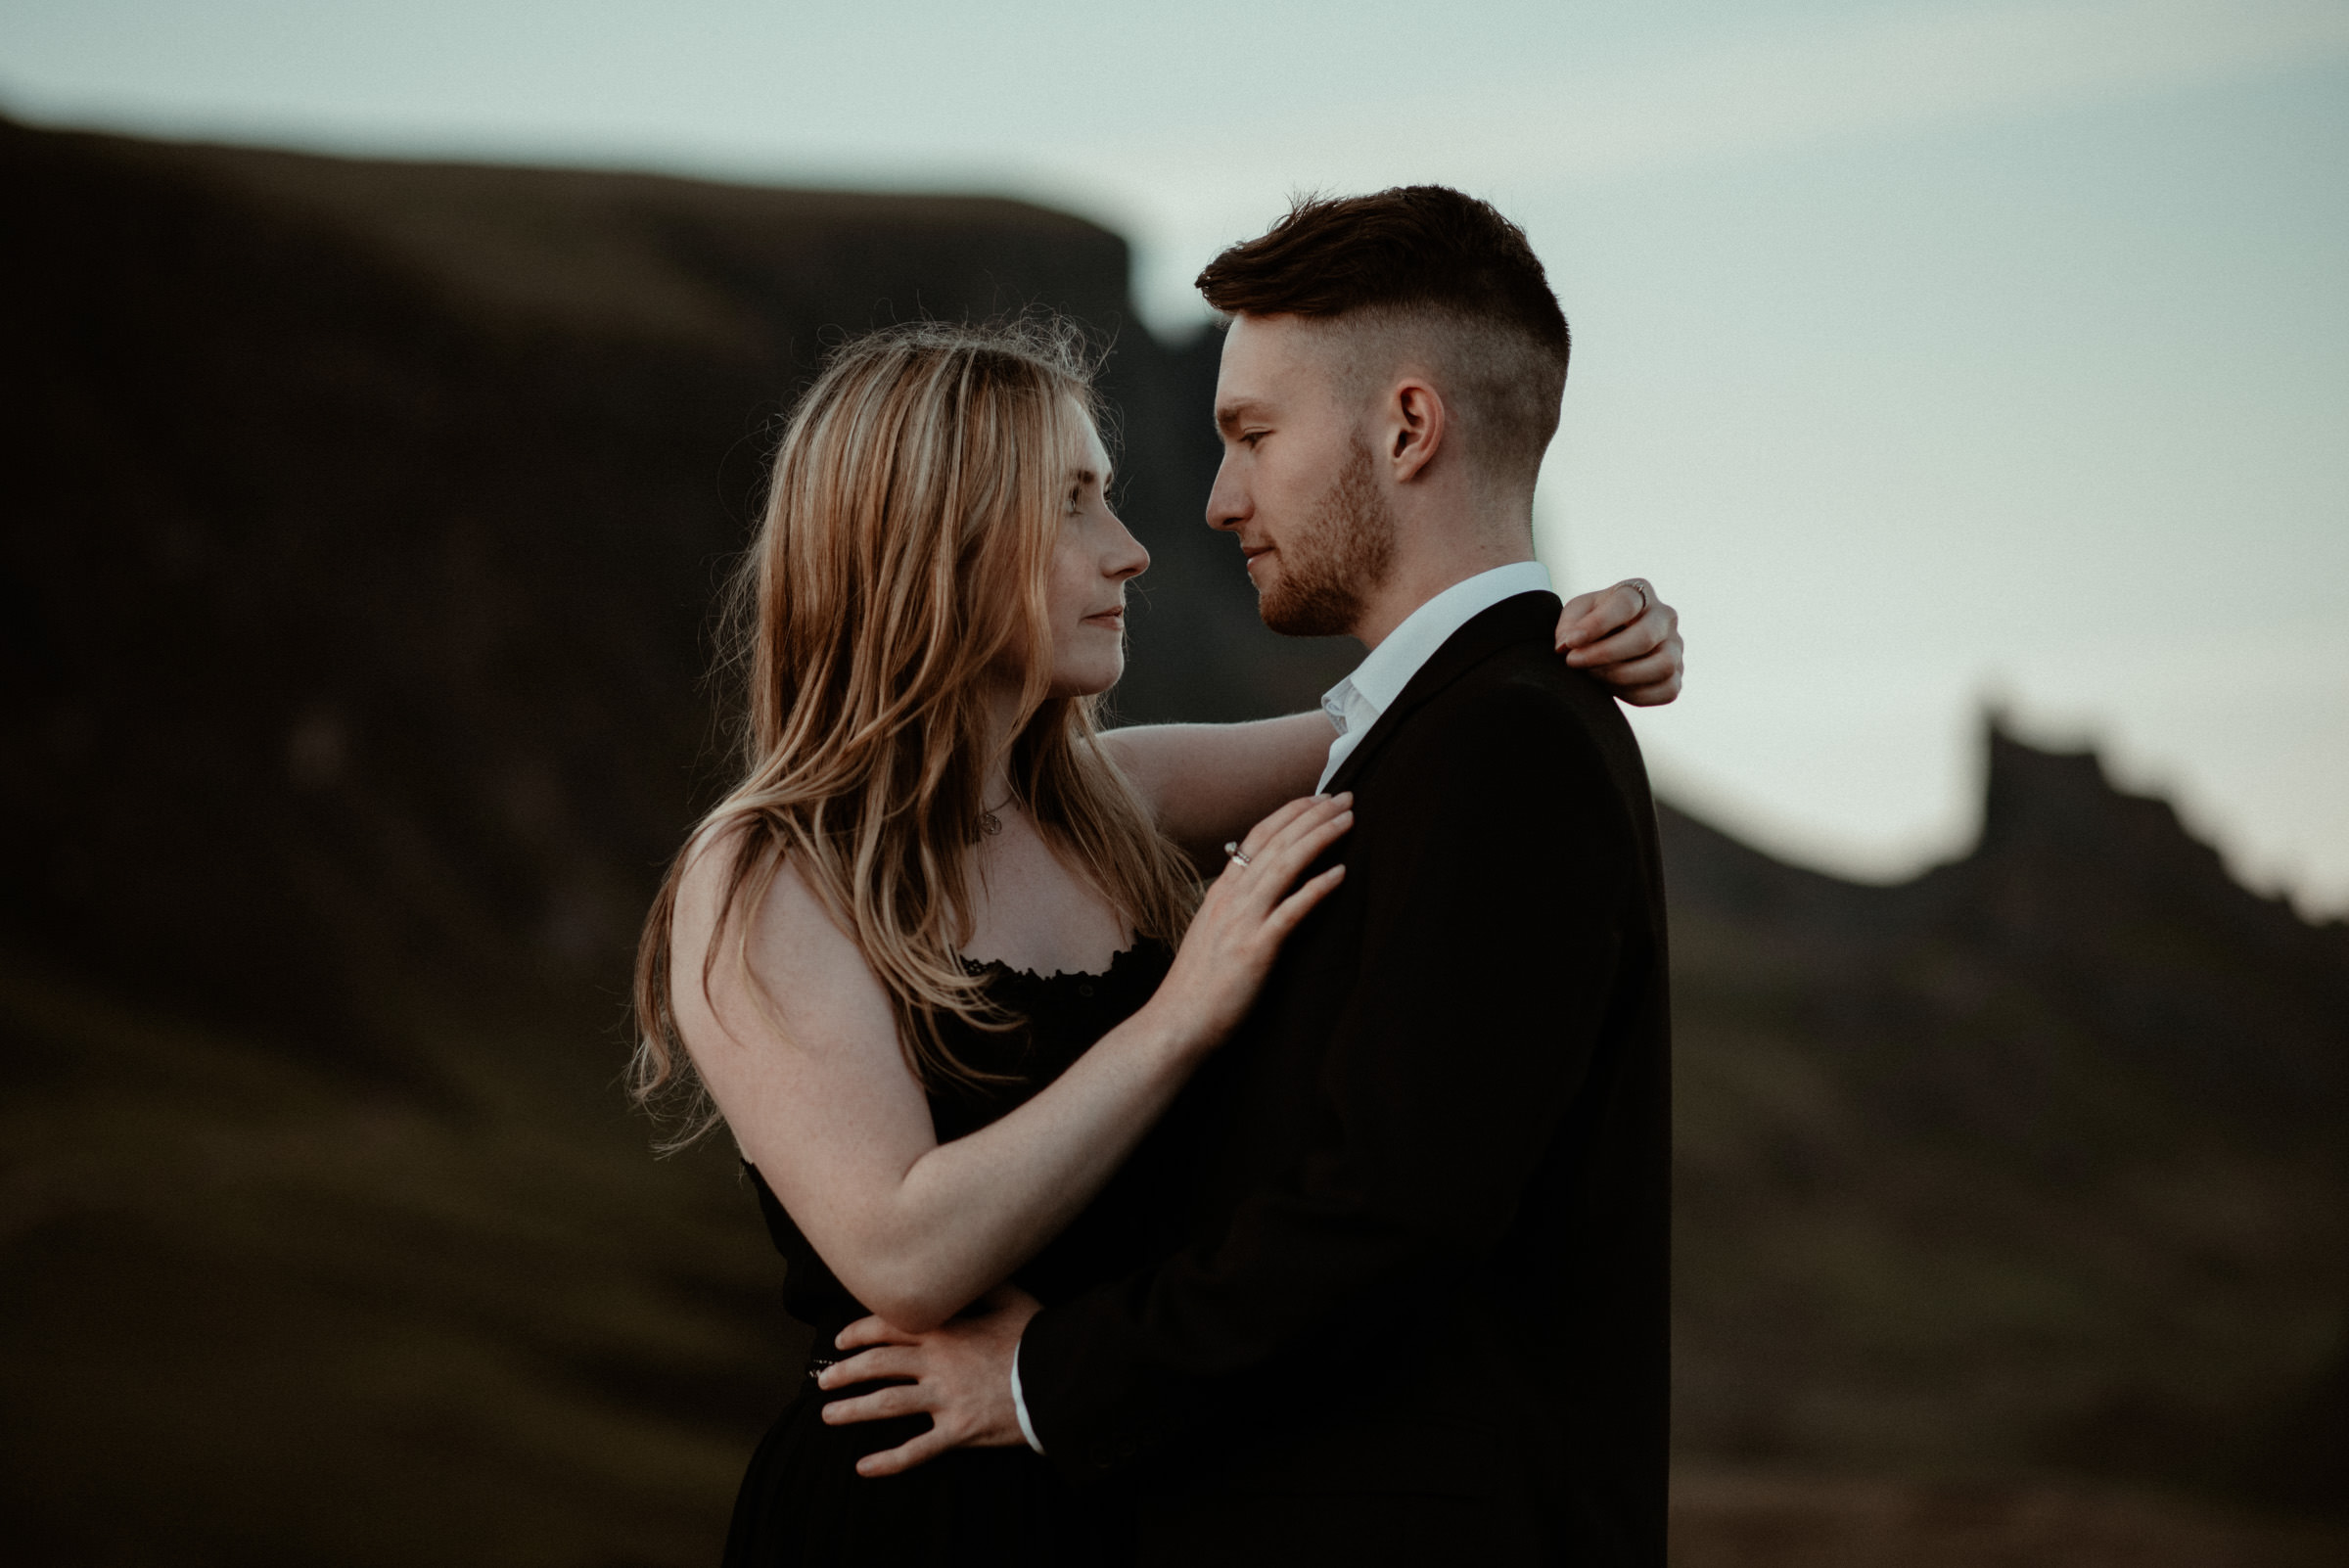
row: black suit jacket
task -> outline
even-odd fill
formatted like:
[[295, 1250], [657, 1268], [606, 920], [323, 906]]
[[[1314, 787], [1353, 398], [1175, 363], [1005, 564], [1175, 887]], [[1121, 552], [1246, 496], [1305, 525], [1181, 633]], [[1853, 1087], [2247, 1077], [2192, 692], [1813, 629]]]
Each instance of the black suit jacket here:
[[1455, 1560], [1663, 1564], [1666, 1456], [1669, 1099], [1666, 929], [1653, 809], [1635, 741], [1608, 693], [1552, 653], [1557, 599], [1529, 593], [1472, 619], [1422, 668], [1331, 781], [1356, 793], [1357, 826], [1337, 851], [1349, 877], [1292, 937], [1252, 1015], [1189, 1088], [1153, 1140], [1178, 1149], [1182, 1193], [1160, 1264], [1036, 1316], [1020, 1352], [1024, 1399], [1048, 1457], [1080, 1481], [1123, 1476], [1140, 1492], [1145, 1560]]

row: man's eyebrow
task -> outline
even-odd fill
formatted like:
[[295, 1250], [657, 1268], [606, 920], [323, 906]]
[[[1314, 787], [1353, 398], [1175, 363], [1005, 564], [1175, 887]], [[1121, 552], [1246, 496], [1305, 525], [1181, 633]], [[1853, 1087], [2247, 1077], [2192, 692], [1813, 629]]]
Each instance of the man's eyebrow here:
[[1215, 411], [1215, 426], [1221, 432], [1229, 435], [1247, 414], [1258, 411], [1262, 405], [1256, 398], [1242, 398], [1218, 406]]

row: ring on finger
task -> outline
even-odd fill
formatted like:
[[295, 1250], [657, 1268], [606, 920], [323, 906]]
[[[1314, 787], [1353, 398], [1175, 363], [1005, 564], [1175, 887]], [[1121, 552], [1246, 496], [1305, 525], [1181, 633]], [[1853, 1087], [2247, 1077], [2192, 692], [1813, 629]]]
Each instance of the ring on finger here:
[[1648, 587], [1642, 579], [1626, 579], [1624, 585], [1632, 587], [1640, 595], [1641, 601], [1640, 609], [1635, 619], [1646, 614], [1652, 603], [1652, 599]]
[[1223, 848], [1229, 861], [1245, 868], [1251, 864], [1250, 856], [1242, 850], [1238, 841], [1228, 841]]

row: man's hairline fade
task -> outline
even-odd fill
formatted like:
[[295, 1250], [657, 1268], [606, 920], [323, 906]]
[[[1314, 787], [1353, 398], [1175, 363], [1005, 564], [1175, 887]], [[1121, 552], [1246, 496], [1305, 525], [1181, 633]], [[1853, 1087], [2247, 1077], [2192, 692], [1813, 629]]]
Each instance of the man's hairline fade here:
[[[1439, 305], [1378, 304], [1331, 314], [1232, 311], [1224, 319], [1292, 320], [1331, 362], [1337, 401], [1355, 418], [1369, 412], [1397, 385], [1417, 372], [1431, 384], [1451, 417], [1446, 440], [1467, 450], [1480, 485], [1503, 494], [1530, 493], [1558, 420], [1554, 399], [1531, 420], [1521, 406], [1513, 418], [1494, 405], [1513, 398], [1533, 401], [1526, 390], [1540, 379], [1539, 350], [1502, 323]], [[1496, 425], [1538, 429], [1541, 436], [1515, 454], [1489, 450]], [[1497, 372], [1480, 378], [1471, 366], [1480, 362]], [[1219, 404], [1216, 415], [1221, 429], [1224, 412]]]
[[[1227, 318], [1293, 319], [1343, 358], [1344, 401], [1366, 401], [1410, 369], [1421, 368], [1458, 419], [1457, 440], [1470, 449], [1480, 487], [1530, 492], [1554, 431], [1571, 350], [1571, 332], [1523, 231], [1491, 205], [1447, 187], [1418, 185], [1352, 198], [1300, 197], [1270, 231], [1221, 252], [1196, 279], [1204, 297]], [[1344, 258], [1350, 235], [1333, 223], [1385, 229], [1354, 271], [1365, 299], [1349, 303], [1345, 284], [1329, 285], [1325, 269], [1298, 269], [1299, 260]], [[1473, 282], [1455, 295], [1442, 271], [1444, 262], [1465, 259]], [[1422, 298], [1409, 296], [1415, 280], [1424, 288]]]

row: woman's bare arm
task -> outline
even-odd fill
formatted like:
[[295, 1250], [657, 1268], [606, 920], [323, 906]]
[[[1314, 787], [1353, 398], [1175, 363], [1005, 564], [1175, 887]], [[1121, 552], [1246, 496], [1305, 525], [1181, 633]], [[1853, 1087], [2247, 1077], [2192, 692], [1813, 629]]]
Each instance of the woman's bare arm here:
[[1028, 1102], [987, 1129], [940, 1145], [924, 1093], [905, 1062], [886, 991], [803, 880], [787, 867], [748, 920], [746, 961], [764, 995], [755, 994], [733, 949], [740, 924], [729, 927], [706, 992], [701, 982], [726, 859], [704, 849], [686, 870], [673, 936], [675, 1011], [695, 1064], [742, 1148], [846, 1288], [877, 1315], [913, 1332], [935, 1327], [1009, 1274], [1065, 1226], [1108, 1179], [1202, 1058], [1239, 1021], [1286, 933], [1343, 873], [1327, 872], [1290, 893], [1297, 875], [1352, 823], [1342, 802], [1301, 802], [1258, 826], [1250, 865], [1229, 867], [1210, 891], [1167, 979], [1151, 1001]]
[[1205, 870], [1221, 862], [1221, 847], [1280, 804], [1313, 791], [1336, 732], [1327, 715], [1320, 711], [1242, 723], [1133, 726], [1105, 734], [1103, 743], [1151, 807], [1160, 830]]
[[[1315, 712], [1246, 723], [1133, 726], [1109, 732], [1103, 743], [1148, 803], [1162, 831], [1205, 869], [1219, 863], [1221, 848], [1280, 804], [1313, 790], [1336, 731], [1325, 715]], [[1638, 707], [1672, 703], [1681, 690], [1685, 659], [1676, 612], [1636, 578], [1567, 600], [1555, 630], [1555, 645], [1569, 663], [1611, 684], [1621, 700]]]

